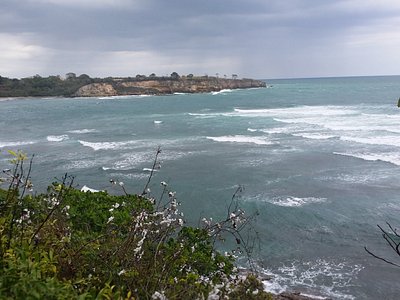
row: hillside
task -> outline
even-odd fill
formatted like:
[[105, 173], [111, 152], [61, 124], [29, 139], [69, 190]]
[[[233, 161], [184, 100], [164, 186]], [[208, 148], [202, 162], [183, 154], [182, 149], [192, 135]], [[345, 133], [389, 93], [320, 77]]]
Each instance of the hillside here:
[[67, 74], [65, 80], [59, 76], [42, 77], [38, 75], [32, 77], [19, 79], [12, 79], [0, 76], [0, 97], [51, 97], [55, 96], [70, 97], [91, 97], [106, 96], [129, 95], [161, 95], [177, 93], [202, 93], [219, 91], [225, 89], [237, 89], [266, 87], [266, 83], [262, 81], [250, 79], [237, 79], [235, 75], [230, 79], [205, 76], [197, 77], [191, 74], [186, 76], [180, 76], [175, 72], [168, 76], [162, 77], [138, 75], [134, 77], [114, 78], [116, 77], [98, 78], [92, 78], [85, 74], [78, 76], [72, 73]]

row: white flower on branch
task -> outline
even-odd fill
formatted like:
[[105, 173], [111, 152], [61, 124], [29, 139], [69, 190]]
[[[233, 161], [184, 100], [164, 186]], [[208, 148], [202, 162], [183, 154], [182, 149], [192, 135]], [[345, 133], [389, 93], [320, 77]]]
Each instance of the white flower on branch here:
[[140, 259], [142, 255], [141, 249], [142, 250], [143, 243], [146, 237], [148, 232], [147, 230], [143, 230], [143, 235], [141, 239], [141, 240], [138, 241], [137, 246], [134, 250], [134, 254]]
[[157, 291], [155, 292], [153, 293], [155, 294], [153, 294], [151, 299], [156, 300], [167, 300], [166, 296], [165, 296], [163, 291], [161, 291], [161, 293]]

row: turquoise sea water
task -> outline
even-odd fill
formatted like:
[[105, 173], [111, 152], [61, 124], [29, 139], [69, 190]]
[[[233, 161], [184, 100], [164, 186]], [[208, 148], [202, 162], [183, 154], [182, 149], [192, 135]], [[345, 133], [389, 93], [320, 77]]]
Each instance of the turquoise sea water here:
[[175, 189], [189, 223], [196, 224], [200, 217], [210, 216], [215, 219], [225, 216], [226, 204], [239, 184], [246, 188], [241, 198], [242, 206], [248, 211], [259, 211], [256, 227], [261, 239], [261, 248], [257, 254], [264, 271], [275, 279], [266, 286], [273, 291], [292, 290], [334, 299], [398, 299], [400, 284], [397, 279], [400, 269], [383, 263], [369, 256], [362, 248], [366, 245], [379, 254], [396, 259], [385, 244], [376, 225], [390, 222], [395, 226], [400, 226], [400, 110], [396, 107], [400, 93], [400, 76], [385, 77], [368, 77], [268, 80], [269, 88], [229, 91], [206, 94], [136, 97], [53, 99], [20, 99], [0, 102], [0, 167], [9, 168], [6, 149], [21, 149], [34, 155], [34, 182], [37, 189], [43, 191], [46, 185], [67, 171], [76, 176], [76, 182], [93, 188], [119, 192], [109, 184], [110, 179], [122, 180], [130, 192], [140, 192], [146, 181], [157, 146], [162, 146], [162, 167], [156, 174], [151, 187], [154, 193], [159, 192], [159, 181], [167, 181]]

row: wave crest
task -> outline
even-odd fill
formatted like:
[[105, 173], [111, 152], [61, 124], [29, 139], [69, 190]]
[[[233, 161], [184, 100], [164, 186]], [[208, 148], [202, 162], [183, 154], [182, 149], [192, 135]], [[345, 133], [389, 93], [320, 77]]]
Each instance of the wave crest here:
[[94, 151], [103, 150], [109, 150], [122, 149], [127, 147], [128, 146], [133, 145], [137, 143], [137, 141], [114, 142], [90, 142], [79, 140], [79, 143], [84, 146], [92, 148]]
[[47, 135], [47, 141], [52, 142], [61, 142], [69, 139], [69, 136], [67, 135], [61, 135], [57, 136], [53, 135], [49, 135], [48, 137]]
[[221, 142], [240, 143], [251, 143], [259, 145], [270, 145], [277, 144], [273, 142], [264, 137], [257, 137], [238, 135], [231, 135], [233, 136], [228, 136], [212, 137], [208, 136], [207, 139], [212, 140], [216, 142]]

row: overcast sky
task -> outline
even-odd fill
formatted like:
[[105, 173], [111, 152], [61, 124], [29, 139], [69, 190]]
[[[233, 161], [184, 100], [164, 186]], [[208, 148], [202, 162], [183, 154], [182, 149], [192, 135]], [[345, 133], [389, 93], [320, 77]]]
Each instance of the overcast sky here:
[[272, 78], [400, 74], [400, 0], [394, 0], [79, 0], [0, 0], [0, 76], [21, 78], [37, 74], [44, 76], [73, 72], [79, 75], [85, 73], [91, 76], [131, 76], [154, 73], [165, 76], [175, 71], [181, 74], [193, 73], [198, 75], [237, 74], [241, 77]]

